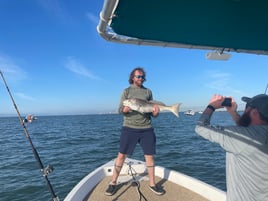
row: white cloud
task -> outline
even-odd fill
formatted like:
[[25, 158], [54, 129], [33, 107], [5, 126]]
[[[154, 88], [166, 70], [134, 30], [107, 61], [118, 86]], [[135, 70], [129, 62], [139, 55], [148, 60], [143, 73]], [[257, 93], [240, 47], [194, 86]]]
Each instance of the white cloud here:
[[233, 83], [232, 81], [233, 79], [232, 74], [223, 72], [215, 71], [208, 71], [207, 74], [208, 80], [212, 80], [208, 83], [207, 82], [207, 87], [214, 89], [220, 92], [225, 92], [233, 94], [242, 94], [242, 91], [235, 89], [233, 85], [231, 84]]
[[96, 76], [91, 72], [82, 64], [74, 58], [73, 57], [69, 57], [66, 59], [65, 66], [66, 68], [75, 73], [79, 75], [80, 75], [93, 79], [100, 80], [100, 78]]
[[34, 98], [23, 93], [19, 92], [18, 92], [14, 94], [20, 98], [27, 100], [32, 100], [30, 101], [34, 100]]
[[0, 69], [2, 72], [4, 76], [8, 76], [9, 79], [7, 80], [23, 80], [27, 78], [27, 76], [26, 72], [12, 61], [9, 57], [0, 55]]
[[59, 17], [60, 18], [64, 18], [66, 15], [65, 11], [63, 7], [63, 6], [59, 0], [38, 0], [37, 3], [45, 10], [49, 12], [54, 14], [54, 15]]
[[94, 23], [94, 24], [98, 24], [99, 20], [99, 18], [93, 14], [89, 12], [88, 13], [87, 11], [86, 16], [89, 20], [90, 21]]
[[216, 71], [211, 71], [207, 73], [207, 76], [209, 80], [212, 80], [206, 85], [210, 88], [220, 90], [227, 86], [228, 84], [228, 83], [231, 77], [231, 75], [227, 73], [224, 73]]

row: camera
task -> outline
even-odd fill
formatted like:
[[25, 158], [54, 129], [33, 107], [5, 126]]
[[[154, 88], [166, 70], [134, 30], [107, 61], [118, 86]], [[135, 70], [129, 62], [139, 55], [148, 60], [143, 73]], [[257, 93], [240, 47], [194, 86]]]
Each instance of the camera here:
[[225, 98], [222, 103], [222, 104], [220, 105], [225, 106], [231, 107], [232, 105], [231, 101], [233, 100], [230, 98]]

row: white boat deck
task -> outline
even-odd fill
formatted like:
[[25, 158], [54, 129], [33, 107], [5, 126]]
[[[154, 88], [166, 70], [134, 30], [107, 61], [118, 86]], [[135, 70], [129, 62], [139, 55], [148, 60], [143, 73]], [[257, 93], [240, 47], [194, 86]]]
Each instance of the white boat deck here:
[[[79, 182], [67, 196], [64, 201], [137, 201], [163, 201], [161, 200], [170, 201], [226, 201], [226, 193], [214, 187], [194, 178], [172, 170], [159, 166], [155, 166], [155, 172], [157, 185], [161, 186], [165, 192], [163, 195], [155, 195], [148, 187], [148, 182], [147, 169], [144, 162], [132, 159], [127, 159], [125, 164], [122, 168], [121, 173], [118, 179], [118, 191], [112, 196], [108, 196], [104, 194], [110, 182], [114, 166], [114, 162], [113, 160], [96, 169], [96, 170], [90, 173]], [[137, 185], [133, 185], [133, 181], [137, 181], [140, 188], [137, 188]]]
[[162, 195], [157, 195], [152, 192], [148, 187], [147, 175], [143, 180], [139, 181], [140, 186], [139, 191], [137, 186], [132, 185], [132, 181], [119, 184], [117, 192], [113, 196], [109, 196], [105, 195], [105, 191], [108, 185], [111, 180], [110, 176], [103, 179], [93, 190], [90, 194], [84, 201], [147, 201], [164, 201], [162, 200], [169, 201], [209, 201], [209, 200], [185, 188], [174, 183], [158, 177], [156, 177], [157, 184], [164, 188], [165, 193]]

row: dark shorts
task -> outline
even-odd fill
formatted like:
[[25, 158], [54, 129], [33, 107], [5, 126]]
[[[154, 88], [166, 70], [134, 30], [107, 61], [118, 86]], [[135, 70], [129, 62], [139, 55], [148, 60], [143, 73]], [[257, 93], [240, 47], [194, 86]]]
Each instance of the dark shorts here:
[[137, 143], [139, 143], [143, 149], [144, 155], [154, 155], [156, 151], [155, 152], [156, 139], [155, 135], [154, 130], [153, 128], [141, 129], [137, 129], [126, 127], [122, 127], [120, 141], [120, 148], [119, 152], [123, 154], [132, 155], [136, 146]]

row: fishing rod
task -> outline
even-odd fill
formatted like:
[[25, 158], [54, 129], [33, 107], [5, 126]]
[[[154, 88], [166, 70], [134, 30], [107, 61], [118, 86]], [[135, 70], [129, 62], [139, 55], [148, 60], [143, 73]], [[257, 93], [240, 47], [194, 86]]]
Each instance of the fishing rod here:
[[25, 134], [27, 138], [30, 143], [34, 156], [37, 162], [44, 177], [50, 193], [52, 193], [51, 194], [53, 201], [59, 201], [59, 199], [56, 195], [48, 178], [48, 174], [52, 172], [53, 170], [52, 166], [48, 165], [47, 167], [44, 167], [42, 163], [38, 153], [36, 149], [35, 148], [30, 136], [22, 118], [18, 109], [11, 93], [8, 86], [3, 74], [1, 70], [0, 69], [0, 73], [3, 80], [6, 88], [12, 101], [19, 118], [21, 124], [23, 128]]

